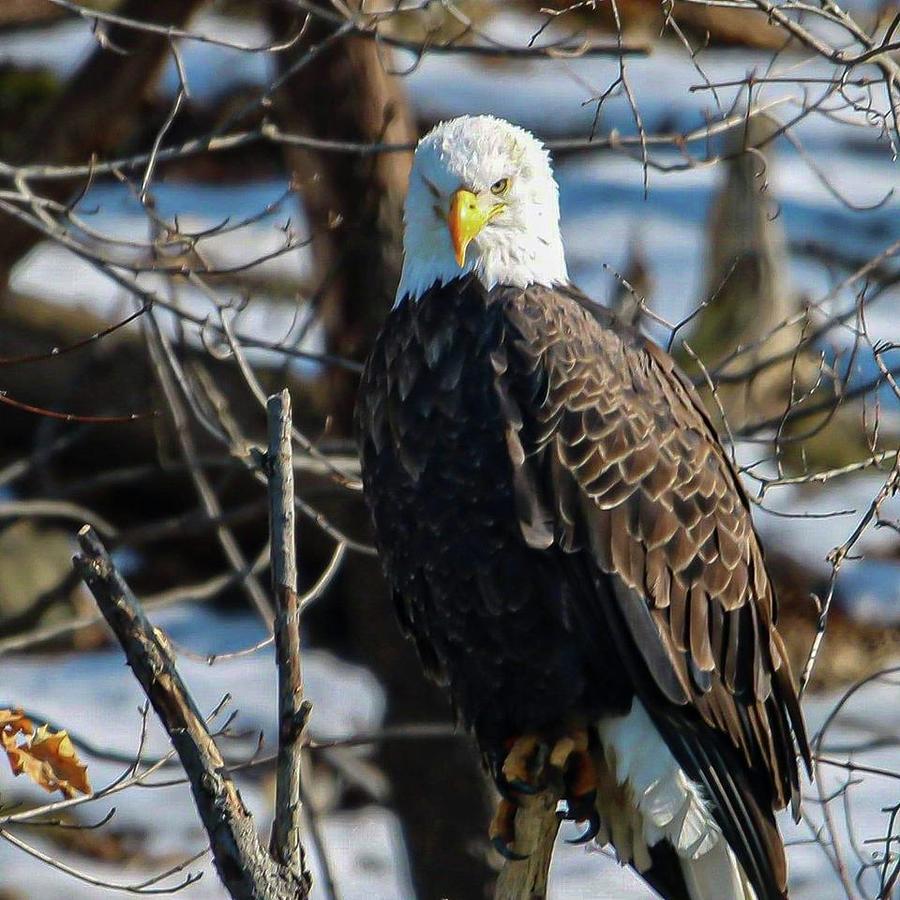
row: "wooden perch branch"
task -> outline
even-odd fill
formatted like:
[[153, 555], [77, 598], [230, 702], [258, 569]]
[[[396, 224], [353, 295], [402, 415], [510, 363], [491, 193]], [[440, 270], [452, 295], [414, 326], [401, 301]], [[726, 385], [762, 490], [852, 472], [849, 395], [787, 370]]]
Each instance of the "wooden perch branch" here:
[[208, 835], [216, 868], [230, 896], [236, 900], [304, 900], [308, 895], [308, 883], [274, 860], [260, 843], [253, 820], [240, 795], [213, 737], [176, 669], [172, 655], [158, 631], [154, 629], [130, 588], [118, 572], [97, 535], [88, 525], [78, 533], [82, 553], [74, 558], [75, 567], [93, 594], [102, 613], [124, 650], [128, 663], [167, 731], [188, 777], [197, 808]]
[[271, 567], [276, 602], [275, 641], [278, 675], [279, 717], [279, 742], [277, 762], [276, 805], [270, 849], [275, 859], [288, 868], [294, 877], [309, 886], [310, 882], [301, 841], [301, 753], [303, 733], [311, 705], [303, 699], [297, 583], [291, 405], [289, 391], [285, 389], [267, 400]]
[[528, 856], [522, 861], [506, 861], [496, 883], [494, 900], [541, 900], [547, 896], [547, 888], [553, 849], [560, 822], [556, 814], [557, 795], [554, 791], [546, 791], [533, 797], [526, 798], [516, 814], [516, 833], [515, 846]]

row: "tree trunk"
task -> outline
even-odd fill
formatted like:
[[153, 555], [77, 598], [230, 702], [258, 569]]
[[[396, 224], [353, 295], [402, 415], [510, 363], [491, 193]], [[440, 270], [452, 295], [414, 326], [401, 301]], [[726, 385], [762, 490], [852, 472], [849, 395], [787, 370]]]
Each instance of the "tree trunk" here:
[[[330, 352], [362, 360], [394, 298], [402, 260], [402, 205], [406, 190], [411, 160], [410, 154], [392, 153], [363, 156], [347, 153], [315, 152], [292, 146], [286, 150], [286, 161], [298, 185], [314, 239], [313, 247], [319, 287], [317, 301]], [[406, 143], [416, 140], [415, 128], [402, 85], [384, 70], [386, 50], [367, 37], [348, 36], [326, 49], [310, 68], [291, 78], [276, 97], [275, 112], [286, 130], [320, 139], [369, 143]], [[336, 371], [328, 394], [329, 412], [340, 431], [350, 430], [357, 378]], [[333, 24], [314, 17], [307, 26], [304, 42], [295, 49], [295, 55], [279, 55], [283, 71], [298, 57], [333, 34]], [[293, 24], [293, 14], [279, 9], [272, 16], [276, 36], [287, 35]]]
[[52, 6], [44, 0], [6, 0], [0, 10], [0, 28], [5, 29], [32, 27], [49, 23], [64, 17], [65, 11], [59, 7]]
[[[774, 198], [767, 188], [774, 154], [769, 140], [779, 125], [766, 115], [754, 115], [743, 129], [736, 129], [724, 149], [730, 156], [725, 169], [725, 178], [713, 200], [708, 218], [704, 298], [708, 303], [695, 317], [687, 342], [709, 369], [724, 361], [739, 345], [755, 348], [722, 369], [728, 376], [746, 371], [755, 364], [797, 346], [801, 336], [801, 325], [783, 325], [801, 309], [801, 299], [791, 287], [784, 229]], [[732, 430], [782, 412], [789, 402], [792, 376], [804, 383], [810, 374], [802, 355], [797, 365], [790, 357], [742, 383], [718, 385], [718, 394]], [[680, 352], [679, 360], [691, 374], [698, 374], [698, 367], [688, 353]], [[706, 406], [716, 415], [717, 405], [710, 397]]]

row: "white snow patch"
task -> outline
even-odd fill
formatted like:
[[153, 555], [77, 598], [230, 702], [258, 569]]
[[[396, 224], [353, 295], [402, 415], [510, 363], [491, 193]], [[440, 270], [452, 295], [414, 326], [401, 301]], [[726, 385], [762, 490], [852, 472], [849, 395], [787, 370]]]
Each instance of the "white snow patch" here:
[[[136, 753], [140, 723], [138, 709], [145, 697], [116, 646], [75, 655], [35, 655], [4, 657], [0, 707], [22, 706], [59, 727], [64, 727], [100, 746], [127, 754]], [[107, 829], [146, 829], [145, 852], [172, 862], [153, 867], [103, 865], [60, 852], [21, 827], [14, 832], [74, 866], [117, 882], [137, 882], [202, 849], [206, 839], [186, 784], [154, 789], [132, 788], [89, 806], [88, 821], [98, 821], [114, 805], [118, 811]], [[396, 819], [387, 810], [371, 807], [324, 817], [325, 848], [345, 897], [387, 900], [408, 894], [408, 876], [402, 860], [402, 841]], [[234, 697], [216, 722], [238, 709], [233, 729], [252, 733], [241, 741], [220, 741], [224, 754], [243, 759], [253, 754], [256, 732], [264, 732], [266, 753], [275, 747], [277, 693], [272, 649], [268, 648], [248, 656], [223, 661], [211, 666], [181, 655], [177, 665], [201, 711], [210, 712], [227, 692]], [[342, 662], [327, 652], [305, 647], [303, 655], [305, 691], [314, 706], [310, 723], [311, 735], [318, 739], [337, 739], [378, 729], [382, 721], [385, 701], [382, 691], [368, 670]], [[249, 615], [224, 615], [199, 606], [167, 610], [152, 618], [179, 644], [201, 654], [232, 651], [256, 644], [265, 635], [256, 619]], [[0, 888], [24, 890], [43, 900], [100, 897], [99, 888], [74, 881], [0, 840]], [[272, 799], [260, 779], [237, 774], [239, 788], [263, 835], [271, 825]], [[47, 803], [50, 797], [23, 778], [15, 779], [0, 769], [0, 790], [4, 798]], [[187, 871], [205, 871], [202, 879], [182, 893], [187, 900], [226, 896], [208, 860], [202, 860]], [[95, 791], [122, 773], [124, 765], [98, 761], [85, 754]], [[151, 709], [145, 754], [148, 759], [169, 751], [169, 742]], [[177, 778], [181, 770], [175, 765], [152, 777], [156, 781]], [[306, 842], [315, 874], [318, 863]], [[352, 751], [365, 756], [367, 749]]]

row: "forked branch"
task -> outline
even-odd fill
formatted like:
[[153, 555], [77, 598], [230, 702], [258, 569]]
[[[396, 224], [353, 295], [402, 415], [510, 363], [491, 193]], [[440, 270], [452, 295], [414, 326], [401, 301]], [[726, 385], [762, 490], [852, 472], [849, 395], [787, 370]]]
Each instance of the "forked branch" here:
[[308, 895], [308, 881], [274, 860], [260, 843], [252, 817], [243, 800], [205, 721], [176, 669], [173, 657], [160, 632], [153, 627], [130, 588], [116, 569], [105, 548], [92, 528], [86, 526], [78, 533], [81, 552], [74, 560], [75, 567], [93, 594], [104, 617], [124, 650], [128, 663], [164, 726], [187, 774], [198, 811], [208, 835], [215, 865], [224, 885], [234, 900], [304, 900]]

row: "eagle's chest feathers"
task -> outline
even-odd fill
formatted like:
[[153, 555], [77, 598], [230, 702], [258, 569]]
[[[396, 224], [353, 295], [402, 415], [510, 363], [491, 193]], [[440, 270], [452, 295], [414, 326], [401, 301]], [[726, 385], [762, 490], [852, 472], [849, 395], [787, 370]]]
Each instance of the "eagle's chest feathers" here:
[[394, 484], [398, 492], [417, 495], [439, 515], [441, 503], [451, 503], [458, 514], [481, 509], [489, 519], [497, 515], [505, 498], [511, 501], [507, 433], [510, 427], [498, 379], [508, 364], [508, 342], [517, 339], [505, 315], [503, 299], [473, 288], [456, 290], [449, 286], [395, 311], [379, 345], [370, 368], [372, 380], [370, 424], [376, 451], [395, 463]]

